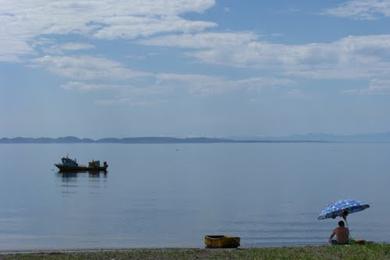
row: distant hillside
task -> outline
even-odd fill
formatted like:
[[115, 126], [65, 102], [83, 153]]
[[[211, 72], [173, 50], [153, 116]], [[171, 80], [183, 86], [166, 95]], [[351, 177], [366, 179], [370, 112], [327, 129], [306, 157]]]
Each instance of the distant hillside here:
[[298, 141], [304, 141], [311, 142], [309, 141], [320, 142], [390, 142], [390, 132], [383, 133], [366, 134], [348, 135], [343, 135], [323, 134], [319, 134], [313, 133], [298, 135], [294, 135], [279, 137], [248, 137], [244, 139], [238, 137], [232, 139], [239, 140], [244, 140], [267, 141], [284, 141], [288, 142], [289, 141], [293, 142]]
[[364, 134], [352, 135], [343, 135], [321, 134], [315, 134], [295, 135], [289, 137], [288, 139], [291, 140], [319, 140], [329, 142], [390, 142], [390, 131], [385, 133]]
[[107, 138], [99, 139], [94, 142], [99, 143], [127, 143], [142, 144], [142, 143], [146, 144], [151, 143], [149, 144], [166, 143], [217, 143], [234, 142], [234, 140], [215, 138], [205, 138], [201, 137], [197, 138], [185, 138], [163, 137], [129, 137], [127, 138]]
[[105, 138], [94, 140], [95, 139], [73, 137], [72, 135], [67, 137], [51, 138], [46, 137], [34, 138], [26, 137], [4, 138], [0, 138], [0, 143], [126, 143], [135, 143], [133, 144], [148, 143], [215, 143], [234, 142], [234, 140], [215, 138], [205, 138], [201, 137], [197, 138], [185, 138], [163, 137], [143, 137], [121, 138]]
[[166, 137], [138, 137], [116, 138], [104, 138], [100, 139], [80, 138], [72, 136], [53, 138], [44, 137], [36, 138], [26, 137], [4, 138], [0, 138], [0, 144], [35, 143], [49, 144], [52, 143], [111, 143], [134, 144], [151, 144], [186, 143], [291, 143], [314, 142], [390, 142], [390, 132], [385, 133], [350, 135], [313, 134], [297, 135], [278, 137], [247, 137], [245, 138], [241, 137], [219, 138], [197, 137], [186, 138]]
[[94, 143], [95, 141], [96, 140], [85, 138], [82, 139], [75, 137], [70, 136], [68, 137], [51, 138], [45, 137], [35, 138], [25, 137], [5, 138], [0, 138], [0, 143]]
[[220, 138], [195, 137], [187, 138], [163, 137], [139, 137], [117, 138], [105, 138], [94, 140], [95, 139], [73, 137], [72, 135], [67, 137], [53, 138], [44, 137], [36, 138], [23, 137], [7, 138], [1, 138], [0, 143], [6, 144], [7, 143], [11, 144], [24, 143], [40, 143], [44, 144], [57, 143], [111, 143], [134, 144], [153, 144], [184, 143], [242, 143], [265, 142], [318, 142], [314, 140], [252, 140]]

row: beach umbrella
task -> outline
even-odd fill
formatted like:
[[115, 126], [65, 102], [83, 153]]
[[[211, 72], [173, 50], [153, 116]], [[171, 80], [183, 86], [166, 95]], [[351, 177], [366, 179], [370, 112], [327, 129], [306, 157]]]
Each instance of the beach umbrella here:
[[358, 212], [370, 207], [369, 204], [361, 202], [361, 201], [349, 199], [345, 199], [347, 200], [341, 200], [334, 202], [330, 204], [325, 208], [323, 209], [318, 217], [319, 220], [330, 218], [342, 217], [346, 220], [346, 216], [352, 213]]

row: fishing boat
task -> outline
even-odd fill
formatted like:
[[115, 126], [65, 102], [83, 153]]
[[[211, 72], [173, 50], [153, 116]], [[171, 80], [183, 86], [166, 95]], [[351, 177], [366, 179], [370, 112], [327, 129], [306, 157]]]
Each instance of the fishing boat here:
[[204, 243], [205, 241], [206, 248], [236, 248], [240, 246], [240, 237], [232, 237], [221, 235], [206, 235], [204, 238]]
[[102, 171], [106, 172], [108, 167], [108, 166], [107, 162], [104, 162], [102, 166], [99, 161], [97, 161], [93, 160], [88, 163], [88, 165], [79, 165], [76, 159], [72, 159], [67, 156], [60, 159], [62, 163], [55, 164], [55, 165], [59, 170], [61, 172], [84, 172], [88, 171], [93, 172], [98, 172]]

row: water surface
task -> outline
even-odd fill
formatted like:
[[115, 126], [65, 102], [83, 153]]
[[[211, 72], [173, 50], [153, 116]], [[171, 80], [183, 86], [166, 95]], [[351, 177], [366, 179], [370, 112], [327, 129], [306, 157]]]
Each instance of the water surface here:
[[[388, 186], [390, 182], [390, 144], [336, 144], [306, 143], [296, 144], [259, 143], [255, 144], [37, 144], [0, 144], [0, 250], [15, 250], [69, 248], [172, 247], [203, 247], [202, 237], [206, 234], [226, 234], [240, 236], [244, 247], [314, 244], [324, 244], [337, 220], [316, 220], [320, 210], [332, 201], [345, 198], [360, 199], [370, 203], [372, 207], [362, 212], [351, 215], [349, 219], [353, 238], [390, 242], [390, 207]], [[109, 161], [109, 170], [107, 174], [92, 175], [87, 173], [65, 175], [58, 173], [53, 164], [66, 154], [76, 157], [81, 162], [97, 159]]]

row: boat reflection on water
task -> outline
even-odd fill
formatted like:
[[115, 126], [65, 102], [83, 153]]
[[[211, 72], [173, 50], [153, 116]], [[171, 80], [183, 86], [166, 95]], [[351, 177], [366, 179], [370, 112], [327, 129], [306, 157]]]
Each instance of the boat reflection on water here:
[[107, 171], [102, 172], [98, 172], [93, 171], [89, 172], [88, 171], [88, 176], [91, 178], [97, 178], [102, 177], [107, 178]]
[[91, 193], [95, 194], [100, 192], [107, 187], [107, 176], [108, 176], [107, 172], [97, 172], [91, 171], [93, 172], [77, 172], [79, 173], [71, 172], [67, 173], [61, 172], [57, 172], [57, 186], [62, 194], [67, 196], [72, 195], [78, 194]]
[[84, 172], [57, 172], [57, 176], [62, 178], [64, 180], [68, 180], [77, 179], [78, 177], [83, 178], [84, 178], [87, 176], [90, 178], [101, 178], [99, 177], [107, 178], [108, 173], [107, 171], [103, 172], [90, 171], [86, 171]]

